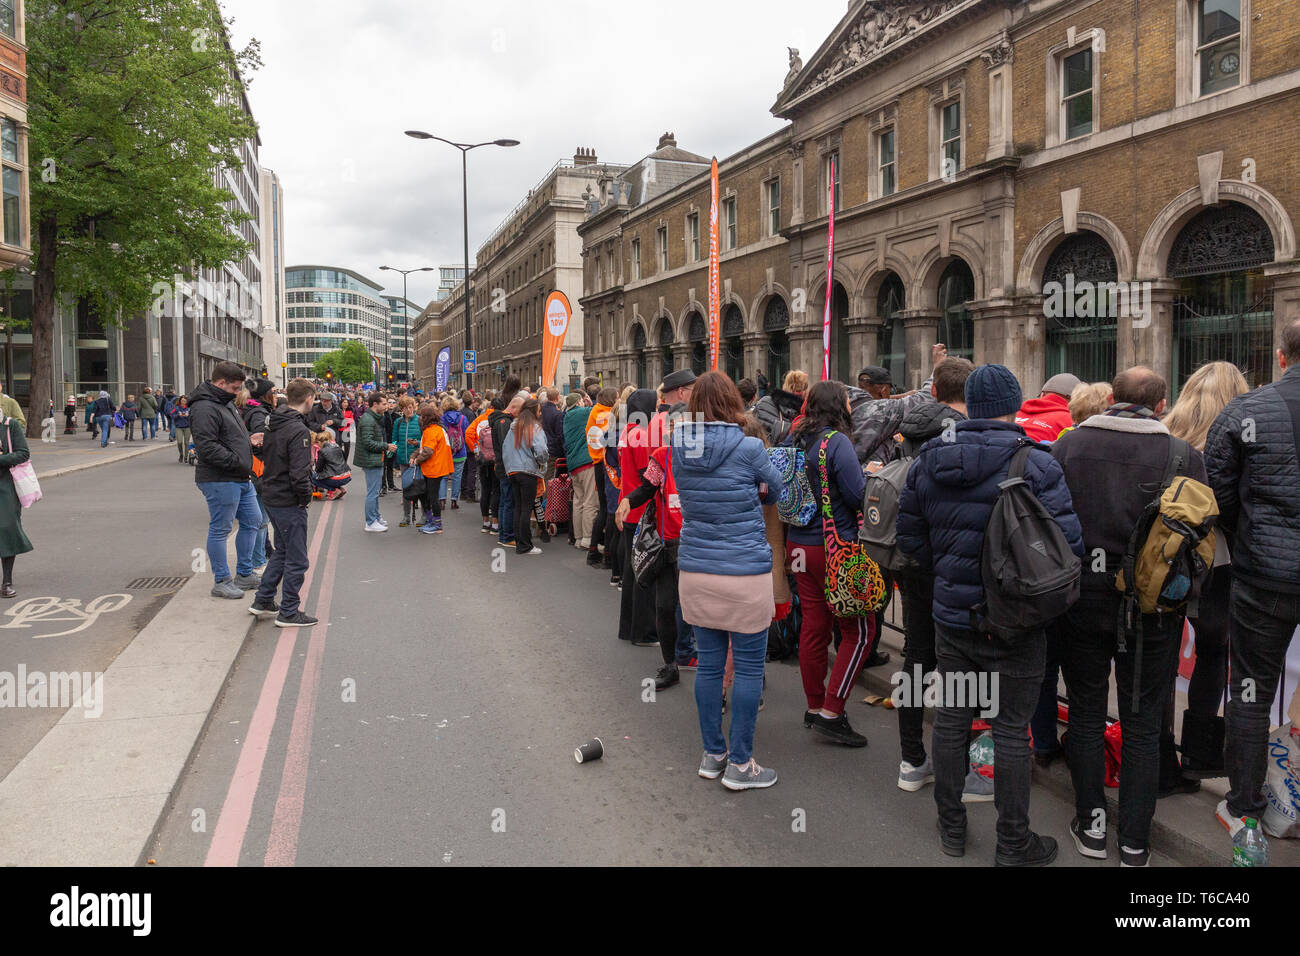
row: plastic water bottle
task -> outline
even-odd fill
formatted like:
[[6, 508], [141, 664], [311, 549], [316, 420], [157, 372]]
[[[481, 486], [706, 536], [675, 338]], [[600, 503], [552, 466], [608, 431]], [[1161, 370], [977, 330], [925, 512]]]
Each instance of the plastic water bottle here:
[[1267, 865], [1267, 840], [1258, 828], [1258, 821], [1254, 818], [1244, 818], [1242, 828], [1233, 839], [1233, 867], [1263, 867]]

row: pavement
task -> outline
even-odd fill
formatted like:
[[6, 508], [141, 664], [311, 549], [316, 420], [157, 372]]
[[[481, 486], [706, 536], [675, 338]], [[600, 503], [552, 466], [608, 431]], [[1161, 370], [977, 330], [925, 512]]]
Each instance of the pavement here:
[[28, 438], [32, 461], [39, 479], [51, 478], [169, 448], [175, 453], [175, 445], [169, 442], [161, 430], [158, 439], [125, 441], [120, 430], [114, 429], [108, 447], [101, 447], [98, 440], [83, 431], [73, 435], [63, 435], [61, 426], [53, 435], [53, 442], [37, 438]]
[[[189, 469], [169, 456], [145, 453], [92, 471], [94, 482], [52, 480], [24, 523], [38, 550], [18, 560], [18, 595], [59, 594], [68, 623], [27, 618], [27, 629], [0, 625], [0, 671], [74, 668], [103, 672], [103, 714], [87, 719], [84, 707], [0, 712], [0, 863], [215, 865], [763, 864], [984, 866], [994, 862], [994, 805], [972, 804], [967, 855], [954, 861], [937, 845], [932, 791], [898, 791], [897, 715], [862, 699], [887, 688], [892, 665], [866, 672], [848, 716], [872, 744], [857, 751], [833, 745], [802, 728], [803, 694], [794, 662], [769, 664], [765, 707], [758, 720], [756, 757], [781, 775], [769, 791], [735, 794], [698, 777], [699, 733], [689, 670], [679, 686], [647, 696], [643, 683], [660, 664], [659, 649], [629, 647], [615, 640], [619, 591], [561, 540], [541, 545], [544, 555], [522, 558], [479, 532], [477, 505], [444, 513], [445, 534], [425, 535], [398, 527], [400, 498], [380, 499], [392, 530], [383, 535], [362, 532], [363, 480], [358, 472], [349, 496], [310, 508], [311, 568], [303, 606], [325, 622], [312, 629], [279, 629], [207, 594], [211, 576], [192, 567], [207, 519]], [[1232, 852], [1205, 793], [1161, 800], [1153, 833], [1153, 866], [1226, 865]], [[1073, 802], [1060, 764], [1034, 777], [1032, 826], [1062, 843], [1056, 866], [1117, 866], [1077, 856], [1067, 835]], [[85, 602], [107, 590], [132, 595], [132, 603], [69, 634], [67, 600]], [[606, 743], [603, 760], [578, 765], [573, 748], [597, 735]], [[1297, 845], [1271, 840], [1272, 865], [1294, 864]], [[182, 579], [158, 590], [131, 591], [125, 579]]]

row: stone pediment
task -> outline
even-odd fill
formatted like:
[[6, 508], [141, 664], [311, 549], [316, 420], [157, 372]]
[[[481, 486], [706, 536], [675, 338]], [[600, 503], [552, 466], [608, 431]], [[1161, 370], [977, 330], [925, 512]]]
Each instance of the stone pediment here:
[[979, 5], [984, 0], [914, 0], [910, 2], [893, 2], [889, 0], [868, 0], [855, 18], [844, 21], [805, 67], [796, 74], [792, 71], [773, 111], [778, 116], [791, 105], [828, 88], [849, 74], [855, 73], [874, 61], [899, 52], [901, 48], [912, 45], [919, 36], [950, 20], [965, 10]]

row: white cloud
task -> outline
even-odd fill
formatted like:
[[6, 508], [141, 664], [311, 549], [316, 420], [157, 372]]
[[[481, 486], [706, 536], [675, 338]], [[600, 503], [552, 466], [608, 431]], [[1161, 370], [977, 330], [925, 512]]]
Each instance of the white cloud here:
[[[235, 17], [234, 43], [259, 39], [265, 66], [253, 77], [248, 96], [261, 129], [263, 163], [278, 171], [286, 191], [286, 252], [289, 264], [318, 263], [349, 267], [381, 282], [380, 265], [409, 268], [462, 261], [461, 169], [458, 151], [435, 141], [416, 141], [402, 135], [410, 127], [468, 143], [507, 137], [522, 141], [515, 149], [487, 147], [469, 153], [469, 256], [548, 170], [580, 146], [594, 148], [601, 160], [632, 162], [654, 149], [663, 131], [674, 131], [681, 148], [723, 158], [782, 126], [769, 112], [788, 69], [786, 46], [798, 47], [806, 61], [846, 11], [844, 0], [819, 0], [794, 7], [777, 0], [657, 0], [653, 3], [601, 4], [588, 0], [513, 2], [419, 0], [221, 0], [227, 15]], [[411, 275], [410, 299], [423, 304], [434, 295], [436, 273]], [[401, 294], [400, 276], [390, 289]]]

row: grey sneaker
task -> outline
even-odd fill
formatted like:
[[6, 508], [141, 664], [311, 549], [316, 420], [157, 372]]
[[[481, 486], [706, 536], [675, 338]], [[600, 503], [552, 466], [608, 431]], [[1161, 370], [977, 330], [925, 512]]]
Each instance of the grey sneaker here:
[[770, 787], [777, 782], [777, 774], [774, 769], [761, 767], [751, 758], [748, 768], [742, 771], [733, 763], [728, 763], [722, 778], [722, 785], [730, 790], [737, 791], [749, 789]]
[[701, 777], [712, 780], [717, 778], [722, 775], [727, 765], [727, 755], [724, 754], [721, 758], [716, 758], [706, 752], [703, 756], [698, 772]]
[[239, 587], [235, 585], [231, 579], [227, 579], [220, 582], [215, 583], [210, 593], [214, 597], [237, 600], [242, 600], [244, 597], [244, 591]]
[[899, 789], [909, 792], [914, 792], [920, 790], [926, 785], [934, 782], [932, 759], [928, 756], [919, 768], [906, 761], [901, 760], [897, 784]]
[[251, 573], [248, 575], [235, 575], [231, 580], [234, 586], [244, 591], [255, 590], [259, 588], [261, 584], [261, 577], [255, 573]]
[[965, 782], [961, 799], [963, 803], [975, 803], [992, 802], [994, 798], [994, 780], [978, 773], [972, 769], [968, 773]]

